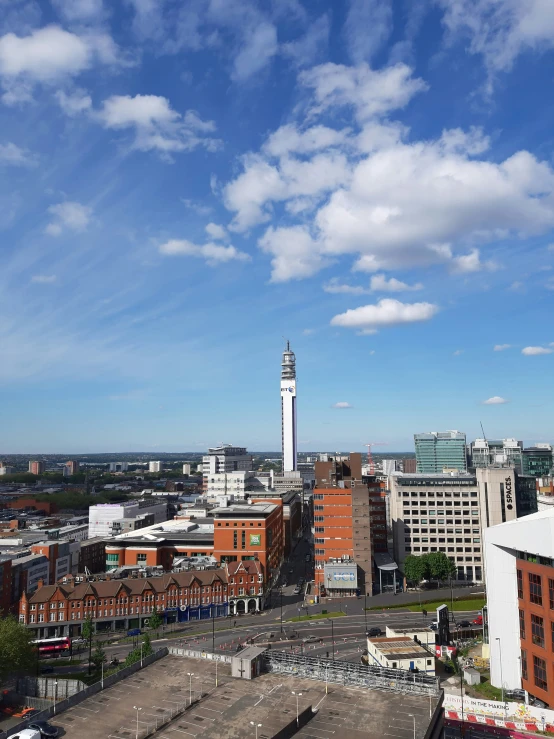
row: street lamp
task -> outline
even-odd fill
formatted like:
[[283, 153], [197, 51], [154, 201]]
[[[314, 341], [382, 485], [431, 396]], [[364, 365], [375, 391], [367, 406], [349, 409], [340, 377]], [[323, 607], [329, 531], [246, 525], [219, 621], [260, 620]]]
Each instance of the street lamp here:
[[249, 721], [251, 722], [249, 723], [255, 727], [255, 739], [258, 739], [258, 728], [259, 728], [263, 727], [261, 723], [257, 723], [253, 721]]
[[298, 693], [294, 691], [292, 691], [292, 695], [296, 695], [297, 713], [296, 720], [297, 724], [297, 728], [299, 725], [299, 699], [302, 695], [302, 692]]
[[134, 710], [136, 710], [136, 739], [138, 739], [139, 735], [139, 713], [142, 709], [141, 707], [133, 706]]
[[281, 633], [283, 633], [283, 586], [281, 586], [280, 591], [280, 617]]
[[189, 705], [193, 704], [192, 703], [192, 678], [194, 674], [189, 672], [185, 674], [189, 675]]
[[140, 657], [141, 665], [141, 669], [143, 666], [143, 642], [141, 641], [140, 649], [141, 653], [141, 659]]
[[335, 651], [334, 630], [334, 624], [333, 619], [329, 619], [331, 623], [332, 637], [332, 651], [333, 659], [334, 661]]
[[365, 626], [365, 630], [367, 633], [367, 591], [364, 595], [364, 608]]
[[495, 640], [498, 641], [499, 650], [500, 666], [501, 687], [502, 697], [501, 699], [504, 704], [504, 686], [503, 681], [502, 662], [501, 645], [501, 641], [499, 637], [496, 637]]
[[56, 679], [54, 682], [54, 694], [53, 696], [54, 700], [53, 705], [53, 709], [54, 715], [56, 712], [56, 704], [57, 690], [58, 682]]
[[413, 721], [413, 739], [416, 739], [416, 722], [415, 715], [413, 714], [408, 714], [408, 716], [412, 717]]

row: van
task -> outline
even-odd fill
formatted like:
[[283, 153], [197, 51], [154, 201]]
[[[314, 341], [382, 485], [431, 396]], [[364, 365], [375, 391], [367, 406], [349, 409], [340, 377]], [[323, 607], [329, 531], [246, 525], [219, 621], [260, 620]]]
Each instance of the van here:
[[38, 730], [30, 729], [24, 729], [19, 732], [15, 734], [10, 735], [7, 739], [41, 739], [41, 735]]

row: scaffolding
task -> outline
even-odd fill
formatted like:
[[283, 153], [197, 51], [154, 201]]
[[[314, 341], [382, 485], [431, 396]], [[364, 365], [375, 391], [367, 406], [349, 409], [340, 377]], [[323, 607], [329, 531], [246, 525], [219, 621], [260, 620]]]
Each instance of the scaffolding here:
[[353, 686], [406, 694], [432, 696], [438, 696], [440, 692], [440, 678], [432, 676], [401, 670], [384, 668], [330, 659], [298, 655], [286, 652], [269, 650], [264, 655], [267, 671], [295, 676], [348, 686]]

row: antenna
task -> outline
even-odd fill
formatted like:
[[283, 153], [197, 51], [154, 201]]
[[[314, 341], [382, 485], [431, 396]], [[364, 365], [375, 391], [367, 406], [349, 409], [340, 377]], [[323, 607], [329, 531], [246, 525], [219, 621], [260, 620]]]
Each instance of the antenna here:
[[486, 438], [482, 422], [480, 420], [480, 424], [483, 435], [483, 438], [486, 442]]

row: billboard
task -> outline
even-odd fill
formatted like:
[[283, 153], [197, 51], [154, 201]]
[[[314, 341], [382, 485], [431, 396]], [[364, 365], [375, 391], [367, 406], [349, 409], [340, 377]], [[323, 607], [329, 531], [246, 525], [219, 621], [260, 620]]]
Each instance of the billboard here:
[[328, 589], [355, 590], [358, 588], [357, 567], [355, 564], [325, 564], [324, 569], [324, 575], [325, 585]]
[[261, 534], [250, 534], [250, 546], [261, 546]]

